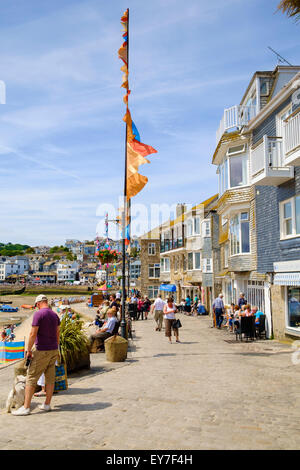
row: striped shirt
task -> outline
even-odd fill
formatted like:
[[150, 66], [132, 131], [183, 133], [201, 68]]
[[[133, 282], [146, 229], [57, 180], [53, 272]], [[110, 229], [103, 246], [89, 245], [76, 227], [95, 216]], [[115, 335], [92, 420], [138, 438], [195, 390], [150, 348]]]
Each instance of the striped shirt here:
[[222, 298], [218, 297], [214, 300], [213, 304], [213, 308], [217, 308], [224, 309], [224, 304]]

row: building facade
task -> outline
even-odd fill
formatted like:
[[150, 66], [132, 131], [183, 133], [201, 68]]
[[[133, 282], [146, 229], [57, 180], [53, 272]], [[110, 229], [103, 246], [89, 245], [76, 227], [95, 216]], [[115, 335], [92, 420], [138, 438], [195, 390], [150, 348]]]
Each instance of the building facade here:
[[[236, 302], [240, 292], [244, 292], [248, 302], [259, 307], [267, 316], [267, 337], [282, 336], [283, 318], [289, 319], [289, 309], [295, 310], [298, 301], [297, 273], [300, 269], [298, 224], [300, 228], [300, 202], [298, 203], [299, 186], [300, 142], [299, 98], [300, 67], [292, 67], [278, 66], [274, 71], [256, 72], [252, 78], [239, 105], [226, 109], [217, 132], [217, 144], [213, 159], [219, 178], [219, 198], [217, 212], [219, 219], [216, 225], [219, 236], [219, 248], [215, 247], [215, 257], [218, 258], [219, 268], [214, 277], [216, 293], [222, 287], [226, 303]], [[293, 269], [293, 283], [290, 287], [285, 284], [291, 276], [283, 276], [274, 270], [279, 269]], [[289, 260], [296, 263], [286, 268], [283, 263]], [[298, 323], [293, 319], [291, 323]]]

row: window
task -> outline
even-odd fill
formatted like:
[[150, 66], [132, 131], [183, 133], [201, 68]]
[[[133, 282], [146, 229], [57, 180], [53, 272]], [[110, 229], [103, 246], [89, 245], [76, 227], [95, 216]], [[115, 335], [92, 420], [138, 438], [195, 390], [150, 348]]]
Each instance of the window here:
[[161, 262], [160, 267], [161, 265], [161, 271], [164, 272], [169, 272], [170, 270], [170, 259], [168, 258], [161, 258]]
[[156, 253], [156, 247], [155, 243], [149, 243], [148, 246], [148, 254], [151, 255], [155, 255]]
[[230, 158], [229, 162], [230, 170], [230, 185], [231, 189], [233, 187], [242, 186], [247, 184], [247, 164], [248, 162], [247, 155], [239, 155], [241, 156], [237, 156]]
[[200, 270], [201, 268], [201, 256], [200, 252], [196, 252], [195, 254], [194, 252], [194, 269], [196, 270]]
[[193, 222], [191, 218], [189, 221], [188, 219], [187, 226], [187, 235], [188, 237], [193, 235]]
[[250, 253], [250, 244], [249, 221], [249, 217], [248, 212], [244, 212], [236, 215], [230, 219], [230, 237], [231, 255], [234, 255], [244, 253]]
[[157, 297], [159, 292], [159, 287], [157, 286], [148, 286], [148, 297], [149, 299], [153, 299]]
[[209, 237], [211, 236], [210, 225], [210, 221], [208, 220], [206, 220], [202, 222], [202, 237]]
[[229, 251], [229, 246], [230, 245], [226, 244], [224, 246], [224, 266], [225, 268], [228, 267], [228, 263]]
[[160, 264], [149, 264], [149, 278], [159, 278], [160, 276]]
[[300, 235], [300, 195], [299, 195], [292, 198], [281, 203], [280, 211], [281, 227], [281, 238], [285, 238], [294, 237]]
[[199, 217], [195, 217], [194, 220], [194, 233], [195, 235], [199, 235], [200, 233], [200, 219]]
[[237, 146], [228, 148], [227, 153], [228, 156], [230, 156], [241, 153], [245, 152], [245, 144]]
[[192, 253], [188, 253], [188, 270], [193, 270], [193, 253], [191, 252]]
[[269, 94], [269, 82], [266, 80], [261, 79], [260, 84], [260, 95], [263, 96], [268, 96]]
[[285, 136], [284, 135], [283, 131], [284, 123], [283, 121], [292, 113], [292, 106], [290, 103], [290, 105], [278, 114], [276, 118], [276, 135], [281, 137]]
[[219, 174], [219, 194], [222, 195], [227, 189], [247, 185], [248, 183], [248, 155], [246, 152], [246, 145], [242, 145], [240, 146], [232, 147], [228, 149], [227, 153], [228, 157], [226, 157], [222, 163], [218, 167], [217, 173]]
[[212, 271], [212, 259], [210, 258], [204, 258], [202, 264], [202, 269], [203, 273], [211, 273]]
[[289, 286], [288, 288], [287, 286], [287, 300], [288, 304], [287, 313], [287, 326], [290, 327], [295, 328], [299, 328], [300, 326], [300, 288], [298, 287], [293, 287]]

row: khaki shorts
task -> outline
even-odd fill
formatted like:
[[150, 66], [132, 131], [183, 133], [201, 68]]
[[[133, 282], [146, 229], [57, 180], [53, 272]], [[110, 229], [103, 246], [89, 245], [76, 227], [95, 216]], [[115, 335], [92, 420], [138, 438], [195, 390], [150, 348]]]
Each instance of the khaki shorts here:
[[42, 351], [34, 350], [32, 359], [27, 371], [26, 384], [32, 386], [36, 386], [38, 380], [43, 372], [45, 375], [45, 384], [55, 384], [55, 363], [59, 358], [59, 354], [58, 350]]

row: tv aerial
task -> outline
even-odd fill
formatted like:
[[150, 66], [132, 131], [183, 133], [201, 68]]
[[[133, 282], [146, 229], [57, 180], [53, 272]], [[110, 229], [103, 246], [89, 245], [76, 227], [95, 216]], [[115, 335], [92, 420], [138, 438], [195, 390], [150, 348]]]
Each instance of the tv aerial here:
[[278, 64], [288, 64], [286, 65], [292, 66], [292, 64], [290, 63], [283, 57], [277, 52], [269, 46], [267, 47], [277, 56]]

